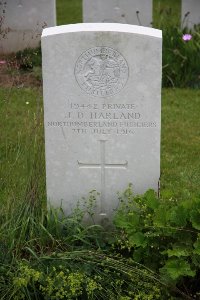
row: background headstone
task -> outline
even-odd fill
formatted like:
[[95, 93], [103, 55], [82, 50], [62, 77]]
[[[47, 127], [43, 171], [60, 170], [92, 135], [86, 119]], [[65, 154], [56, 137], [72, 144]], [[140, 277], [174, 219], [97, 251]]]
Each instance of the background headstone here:
[[200, 1], [198, 0], [182, 0], [182, 27], [184, 27], [193, 28], [195, 24], [196, 25], [200, 24]]
[[120, 23], [124, 23], [138, 25], [147, 26], [151, 26], [152, 20], [152, 0], [83, 0], [83, 22], [89, 22]]
[[100, 199], [98, 199], [96, 211], [100, 218], [109, 218], [118, 204], [117, 192], [125, 190], [131, 182], [136, 193], [142, 193], [151, 188], [157, 191], [160, 172], [160, 130], [161, 108], [161, 65], [162, 39], [160, 30], [124, 24], [90, 24], [86, 23], [44, 29], [42, 37], [44, 110], [45, 118], [46, 174], [48, 199], [53, 206], [59, 206], [62, 202], [64, 210], [68, 213], [76, 206], [77, 202], [82, 196], [86, 197], [91, 190], [100, 191]]
[[43, 28], [57, 25], [56, 24], [56, 11], [55, 0], [0, 0], [0, 30], [1, 28], [0, 37], [0, 53], [7, 53], [16, 52], [23, 49], [28, 48], [33, 48], [38, 46], [41, 39], [41, 35]]

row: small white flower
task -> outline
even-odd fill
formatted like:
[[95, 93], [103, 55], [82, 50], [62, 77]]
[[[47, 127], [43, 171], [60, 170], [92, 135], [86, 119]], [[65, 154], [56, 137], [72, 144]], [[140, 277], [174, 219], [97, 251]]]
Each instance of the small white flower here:
[[26, 104], [28, 105], [29, 103], [27, 100]]

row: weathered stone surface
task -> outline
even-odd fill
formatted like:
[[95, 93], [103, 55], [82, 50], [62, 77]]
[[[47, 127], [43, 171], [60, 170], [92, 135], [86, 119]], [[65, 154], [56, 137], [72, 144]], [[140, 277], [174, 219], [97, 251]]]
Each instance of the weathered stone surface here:
[[95, 189], [100, 193], [100, 197], [97, 201], [96, 220], [109, 218], [118, 205], [117, 192], [126, 189], [131, 182], [136, 193], [142, 193], [151, 188], [157, 190], [160, 173], [160, 141], [161, 103], [161, 52], [162, 44], [161, 31], [145, 27], [121, 24], [102, 24], [81, 24], [69, 25], [44, 29], [42, 37], [44, 99], [47, 190], [48, 199], [53, 206], [58, 206], [62, 203], [64, 209], [68, 213], [75, 207], [77, 202], [82, 196], [86, 197], [90, 191]]
[[41, 40], [41, 35], [43, 28], [57, 25], [56, 24], [56, 13], [55, 0], [0, 0], [0, 15], [1, 19], [0, 46], [0, 53], [7, 53], [16, 52], [23, 49], [28, 48], [33, 48], [38, 46]]
[[152, 20], [152, 0], [94, 0], [83, 0], [83, 22], [89, 22], [120, 23], [124, 23], [138, 25], [147, 26], [151, 26]]

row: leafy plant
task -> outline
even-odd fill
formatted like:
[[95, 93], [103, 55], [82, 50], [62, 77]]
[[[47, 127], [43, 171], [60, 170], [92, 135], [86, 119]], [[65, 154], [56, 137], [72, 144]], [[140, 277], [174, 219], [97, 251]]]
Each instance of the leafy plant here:
[[9, 215], [6, 221], [2, 218], [0, 229], [0, 237], [2, 253], [0, 256], [0, 289], [1, 299], [47, 299], [106, 299], [119, 299], [123, 300], [140, 299], [160, 299], [168, 295], [166, 288], [156, 273], [136, 263], [131, 259], [126, 259], [114, 251], [111, 244], [113, 232], [106, 233], [102, 227], [97, 225], [87, 225], [82, 223], [85, 213], [89, 214], [92, 218], [92, 208], [95, 204], [95, 191], [92, 191], [85, 203], [85, 211], [78, 206], [73, 215], [66, 217], [61, 208], [56, 210], [52, 208], [47, 211], [41, 200], [35, 198], [35, 194], [28, 193], [24, 202], [19, 206], [11, 207], [8, 211]]
[[30, 49], [28, 48], [22, 51], [18, 51], [16, 54], [16, 59], [18, 63], [20, 69], [25, 70], [29, 70], [35, 68], [33, 67], [37, 67], [41, 66], [42, 62], [41, 53], [41, 47], [39, 47], [35, 49]]
[[[130, 186], [121, 197], [121, 206], [115, 217], [114, 223], [121, 231], [121, 237], [117, 245], [122, 252], [127, 251], [134, 260], [161, 274], [162, 278], [173, 286], [177, 286], [184, 290], [184, 283], [188, 280], [194, 283], [199, 281], [200, 253], [200, 198], [190, 199], [182, 201], [178, 201], [173, 199], [158, 199], [153, 189], [148, 191], [142, 196], [134, 196], [131, 186]], [[200, 292], [197, 288], [193, 293]]]
[[126, 261], [122, 258], [108, 255], [99, 250], [95, 252], [83, 250], [79, 251], [56, 253], [46, 256], [40, 257], [36, 260], [28, 262], [24, 261], [18, 265], [17, 272], [10, 277], [11, 287], [8, 294], [17, 299], [106, 299], [122, 299], [126, 300], [137, 299], [161, 299], [162, 295], [168, 295], [161, 288], [163, 285], [155, 274], [140, 265], [130, 261]]
[[[200, 33], [199, 29], [193, 31], [189, 31], [186, 29], [182, 30], [178, 27], [167, 26], [163, 30], [163, 87], [185, 87], [198, 88], [200, 85], [200, 67], [198, 58], [200, 49]], [[183, 37], [185, 33], [190, 33], [193, 39], [186, 41], [184, 41]]]

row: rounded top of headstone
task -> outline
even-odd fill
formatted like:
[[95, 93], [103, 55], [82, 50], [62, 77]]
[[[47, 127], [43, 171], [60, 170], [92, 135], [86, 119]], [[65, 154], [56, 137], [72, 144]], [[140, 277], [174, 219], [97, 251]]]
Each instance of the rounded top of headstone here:
[[46, 28], [43, 30], [42, 37], [44, 37], [52, 35], [68, 33], [83, 32], [99, 32], [97, 31], [114, 32], [131, 33], [141, 35], [145, 35], [154, 37], [158, 38], [162, 38], [162, 31], [160, 30], [148, 27], [134, 25], [115, 23], [81, 23], [79, 24], [74, 24], [66, 25], [51, 27]]

